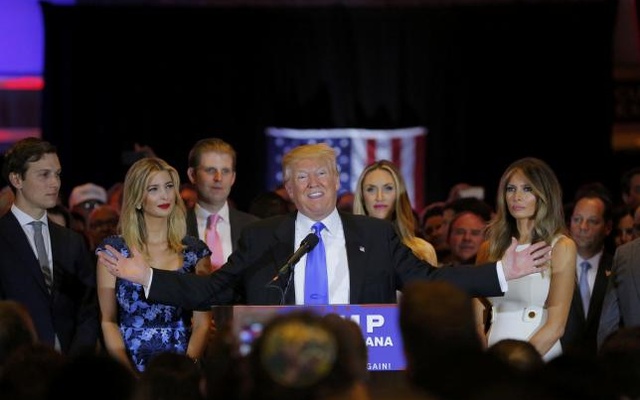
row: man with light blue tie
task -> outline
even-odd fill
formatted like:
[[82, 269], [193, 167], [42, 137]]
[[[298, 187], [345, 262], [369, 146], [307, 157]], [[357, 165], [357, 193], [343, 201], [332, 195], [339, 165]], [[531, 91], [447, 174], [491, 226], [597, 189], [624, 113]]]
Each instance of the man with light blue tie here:
[[[321, 222], [323, 227], [320, 233], [325, 250], [327, 286], [326, 304], [366, 304], [397, 303], [396, 292], [411, 280], [447, 280], [473, 296], [500, 296], [508, 289], [508, 280], [540, 271], [550, 259], [550, 245], [538, 242], [522, 252], [515, 252], [517, 242], [515, 238], [505, 257], [500, 261], [479, 266], [435, 267], [420, 260], [403, 244], [389, 221], [370, 217], [339, 212], [336, 207], [337, 195], [340, 183], [335, 150], [325, 143], [301, 145], [289, 151], [282, 159], [285, 188], [298, 210], [289, 214], [261, 220], [248, 225], [243, 229], [238, 248], [229, 257], [227, 263], [209, 276], [185, 276], [154, 269], [140, 256], [125, 258], [117, 252], [112, 255], [103, 252], [99, 253], [100, 260], [114, 275], [143, 285], [149, 300], [186, 307], [190, 309], [208, 309], [211, 305], [230, 304], [239, 297], [241, 303], [253, 305], [305, 304], [305, 291], [314, 290], [305, 285], [308, 255], [302, 255], [299, 261], [283, 272], [284, 276], [270, 284], [292, 253], [313, 230], [314, 223]], [[293, 290], [286, 290], [288, 284], [293, 284]]]
[[576, 244], [577, 252], [576, 285], [564, 333], [561, 339], [562, 346], [564, 352], [595, 357], [597, 353], [597, 334], [602, 306], [612, 262], [612, 255], [605, 251], [605, 240], [612, 230], [612, 205], [609, 194], [602, 186], [591, 184], [578, 191], [569, 221], [571, 235]]

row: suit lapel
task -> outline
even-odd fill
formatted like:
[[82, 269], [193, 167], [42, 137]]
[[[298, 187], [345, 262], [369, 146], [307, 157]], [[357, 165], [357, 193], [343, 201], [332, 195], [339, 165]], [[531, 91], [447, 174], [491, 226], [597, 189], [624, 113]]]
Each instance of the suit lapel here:
[[[626, 268], [630, 269], [633, 280], [633, 285], [635, 289], [636, 296], [640, 299], [640, 269], [632, 265], [627, 265]], [[636, 244], [633, 245], [633, 250], [634, 254], [631, 255], [630, 260], [636, 260], [640, 259], [640, 239], [635, 239]]]
[[[285, 217], [279, 225], [275, 227], [274, 234], [276, 238], [276, 243], [272, 250], [273, 258], [277, 262], [273, 265], [272, 276], [278, 273], [279, 269], [283, 266], [294, 251], [295, 227], [295, 217], [296, 213], [292, 213]], [[295, 304], [295, 291], [293, 281], [292, 281], [285, 296], [285, 304]], [[295, 274], [295, 267], [275, 282], [283, 292], [286, 288], [287, 282], [291, 273]], [[268, 304], [279, 304], [279, 298], [278, 301], [265, 303]]]
[[51, 242], [51, 246], [53, 265], [53, 276], [54, 276], [52, 289], [52, 293], [55, 293], [55, 289], [57, 288], [59, 283], [63, 281], [64, 277], [64, 269], [60, 266], [65, 264], [64, 260], [68, 257], [64, 257], [68, 252], [64, 250], [69, 249], [69, 245], [64, 243], [64, 236], [62, 233], [63, 228], [55, 225], [51, 221], [49, 224], [49, 231]]
[[346, 245], [348, 266], [349, 270], [350, 286], [350, 304], [357, 304], [362, 297], [364, 288], [362, 286], [365, 279], [367, 260], [366, 248], [363, 233], [355, 223], [349, 214], [344, 213], [340, 213], [343, 226]]
[[44, 280], [43, 274], [40, 268], [38, 260], [28, 240], [24, 231], [11, 211], [8, 211], [6, 215], [1, 219], [0, 229], [0, 233], [9, 244], [9, 246], [22, 260], [22, 264], [34, 278], [45, 293], [48, 293]]
[[197, 225], [197, 220], [195, 212], [195, 208], [191, 208], [187, 210], [186, 216], [187, 234], [188, 234], [197, 238], [200, 238]]
[[607, 253], [603, 253], [600, 260], [591, 296], [590, 306], [587, 315], [587, 320], [591, 320], [596, 317], [594, 314], [599, 314], [600, 310], [593, 309], [597, 307], [598, 299], [603, 299], [607, 284], [607, 272], [611, 267], [611, 257]]
[[241, 229], [234, 229], [238, 227], [239, 223], [238, 219], [238, 215], [235, 209], [229, 207], [229, 218], [230, 230], [232, 246], [232, 250], [235, 250], [237, 243], [238, 243]]

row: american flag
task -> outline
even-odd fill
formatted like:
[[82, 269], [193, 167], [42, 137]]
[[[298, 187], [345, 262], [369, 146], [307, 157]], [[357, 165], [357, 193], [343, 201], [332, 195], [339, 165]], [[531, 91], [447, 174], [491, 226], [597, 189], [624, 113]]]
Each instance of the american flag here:
[[281, 163], [283, 155], [293, 148], [302, 144], [319, 143], [324, 142], [333, 147], [336, 151], [341, 183], [340, 194], [348, 191], [355, 192], [358, 178], [362, 170], [369, 164], [378, 160], [385, 159], [392, 161], [398, 166], [402, 173], [413, 208], [419, 210], [424, 206], [424, 199], [426, 139], [427, 130], [423, 127], [414, 127], [398, 129], [382, 130], [356, 129], [351, 128], [337, 129], [295, 129], [271, 127], [266, 129], [267, 143], [267, 187], [274, 190], [283, 180]]

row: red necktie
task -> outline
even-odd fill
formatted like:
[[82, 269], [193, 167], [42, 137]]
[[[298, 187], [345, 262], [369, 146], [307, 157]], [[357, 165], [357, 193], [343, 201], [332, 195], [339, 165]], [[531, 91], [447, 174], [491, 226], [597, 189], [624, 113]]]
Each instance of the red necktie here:
[[207, 220], [207, 226], [205, 234], [205, 239], [208, 246], [212, 253], [210, 257], [211, 261], [212, 271], [214, 271], [224, 264], [225, 261], [223, 253], [221, 240], [217, 230], [217, 224], [220, 218], [217, 214], [210, 214]]

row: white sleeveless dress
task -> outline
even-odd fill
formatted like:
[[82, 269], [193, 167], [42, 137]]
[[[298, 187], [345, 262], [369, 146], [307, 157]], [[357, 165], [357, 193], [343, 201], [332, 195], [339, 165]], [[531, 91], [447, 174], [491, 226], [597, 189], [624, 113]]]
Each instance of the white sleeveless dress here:
[[[492, 316], [488, 336], [488, 342], [489, 346], [503, 339], [512, 339], [529, 340], [545, 322], [547, 318], [546, 300], [549, 292], [551, 271], [547, 270], [509, 281], [508, 290], [503, 297], [492, 297], [488, 299], [492, 305]], [[559, 339], [547, 353], [543, 355], [543, 360], [548, 361], [562, 354], [562, 349]], [[527, 248], [529, 243], [517, 246], [516, 251], [520, 251]], [[552, 248], [559, 238], [564, 235], [558, 235], [552, 242]]]

